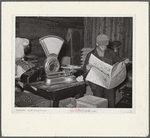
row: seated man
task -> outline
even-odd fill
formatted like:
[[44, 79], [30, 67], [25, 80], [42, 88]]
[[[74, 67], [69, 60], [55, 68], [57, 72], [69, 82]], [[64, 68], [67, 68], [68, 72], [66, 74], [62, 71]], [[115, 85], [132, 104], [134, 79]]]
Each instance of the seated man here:
[[[96, 42], [97, 42], [94, 50], [93, 50], [89, 53], [87, 54], [83, 68], [84, 72], [87, 73], [88, 73], [92, 66], [92, 65], [89, 64], [89, 59], [91, 55], [92, 54], [102, 61], [108, 64], [112, 65], [121, 60], [119, 56], [112, 50], [107, 48], [108, 43], [109, 45], [109, 40], [108, 36], [104, 35], [105, 34], [101, 34], [97, 36]], [[115, 105], [115, 93], [114, 89], [107, 89], [91, 82], [88, 82], [89, 86], [90, 86], [94, 96], [101, 97], [108, 99], [108, 107], [113, 108]], [[125, 63], [129, 61], [125, 60]]]

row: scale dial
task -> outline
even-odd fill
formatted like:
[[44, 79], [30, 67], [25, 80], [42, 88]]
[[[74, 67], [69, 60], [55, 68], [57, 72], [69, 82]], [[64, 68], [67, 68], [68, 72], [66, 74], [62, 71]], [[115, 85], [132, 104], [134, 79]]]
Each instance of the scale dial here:
[[46, 75], [50, 75], [51, 73], [58, 72], [60, 67], [59, 60], [58, 62], [57, 55], [55, 54], [50, 54], [46, 59], [44, 62], [44, 68]]

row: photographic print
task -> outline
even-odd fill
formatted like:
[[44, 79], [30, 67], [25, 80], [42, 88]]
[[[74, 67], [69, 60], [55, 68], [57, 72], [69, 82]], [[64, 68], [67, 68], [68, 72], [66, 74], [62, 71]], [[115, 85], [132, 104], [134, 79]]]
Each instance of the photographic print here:
[[2, 36], [2, 43], [1, 47], [2, 53], [2, 87], [1, 96], [2, 118], [2, 136], [32, 136], [43, 137], [51, 136], [58, 137], [63, 136], [80, 137], [84, 136], [91, 137], [117, 137], [148, 136], [149, 132], [149, 117], [148, 113], [149, 95], [148, 54], [149, 50], [148, 21], [148, 11], [149, 7], [147, 2], [2, 2]]
[[[133, 17], [55, 17], [29, 16], [16, 16], [15, 19], [16, 35], [15, 40], [15, 86], [15, 107], [47, 107], [51, 108], [55, 107], [62, 108], [132, 108], [132, 69], [133, 25]], [[89, 61], [91, 54], [98, 59], [94, 59], [90, 64]], [[87, 66], [89, 64], [93, 67], [88, 70]], [[95, 62], [98, 66], [91, 64]], [[110, 66], [108, 72], [107, 65]], [[93, 70], [96, 67], [98, 71]], [[109, 76], [105, 75], [106, 71]], [[111, 79], [109, 75], [113, 75]], [[103, 51], [103, 45], [105, 48]]]

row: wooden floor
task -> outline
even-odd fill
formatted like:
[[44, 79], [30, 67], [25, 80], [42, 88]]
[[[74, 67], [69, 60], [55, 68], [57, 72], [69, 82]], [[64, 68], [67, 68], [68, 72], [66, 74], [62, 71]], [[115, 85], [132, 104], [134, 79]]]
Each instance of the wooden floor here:
[[[33, 93], [26, 91], [22, 92], [16, 92], [15, 97], [15, 101], [16, 107], [50, 107], [54, 106], [52, 104], [53, 102], [36, 95], [33, 94]], [[118, 101], [115, 107], [116, 108], [132, 108], [132, 88], [125, 87], [122, 91], [122, 95]], [[61, 100], [59, 103], [59, 107], [63, 108], [64, 107], [75, 107], [76, 102], [75, 98], [66, 98], [68, 99]], [[89, 86], [87, 86], [86, 89], [86, 94], [84, 95], [93, 95], [93, 94]]]

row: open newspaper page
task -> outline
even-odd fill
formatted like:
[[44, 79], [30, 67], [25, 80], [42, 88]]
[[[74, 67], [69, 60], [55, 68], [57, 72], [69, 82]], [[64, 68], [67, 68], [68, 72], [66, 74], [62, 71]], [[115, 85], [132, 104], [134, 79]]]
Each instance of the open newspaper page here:
[[120, 62], [119, 62], [115, 64], [114, 65], [112, 70], [111, 79], [111, 80], [109, 88], [110, 89], [115, 87], [122, 83], [125, 79], [126, 77], [126, 66], [124, 62], [124, 61]]
[[100, 60], [92, 54], [91, 55], [89, 60], [89, 64], [93, 65], [93, 66], [89, 72], [86, 78], [86, 80], [94, 83], [108, 89], [110, 84], [111, 78], [111, 73], [113, 66], [110, 65]]
[[124, 62], [117, 63], [114, 65], [113, 66], [106, 63], [102, 61], [96, 57], [92, 54], [91, 55], [89, 60], [89, 64], [93, 65], [93, 66], [89, 72], [86, 78], [86, 80], [92, 82], [105, 88], [110, 89], [115, 87], [122, 83], [125, 79], [126, 75], [126, 68]]

